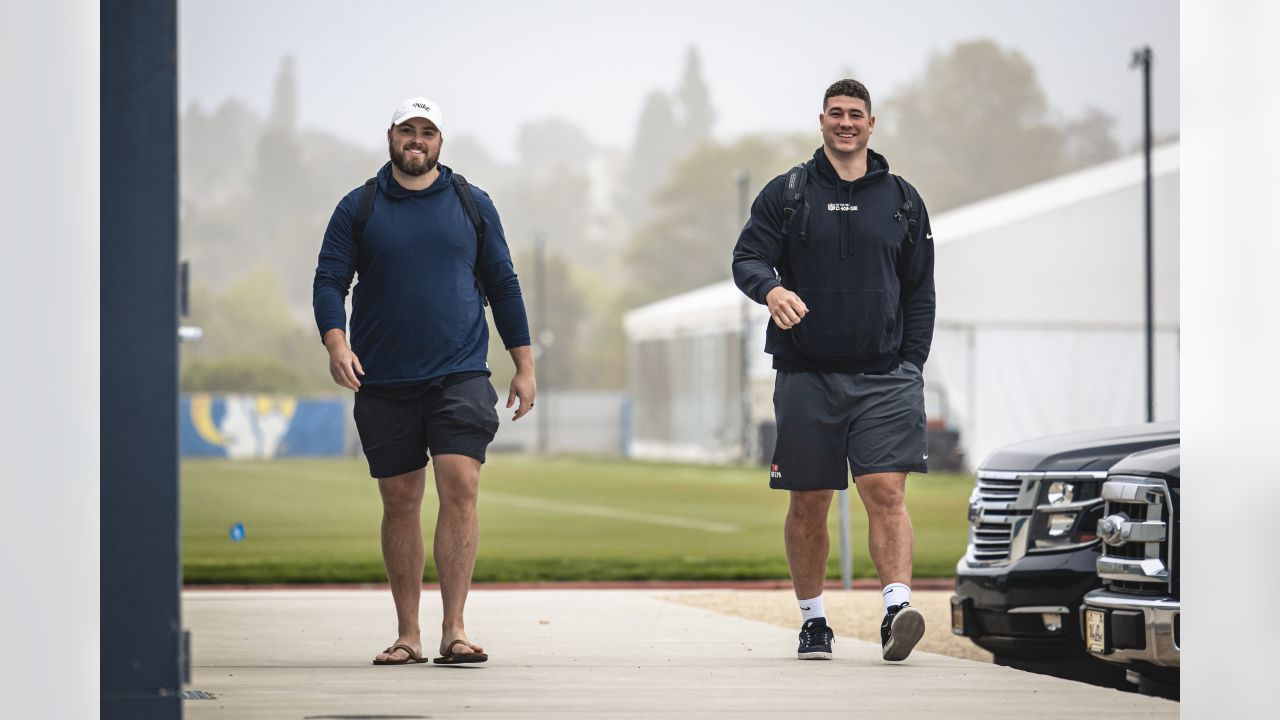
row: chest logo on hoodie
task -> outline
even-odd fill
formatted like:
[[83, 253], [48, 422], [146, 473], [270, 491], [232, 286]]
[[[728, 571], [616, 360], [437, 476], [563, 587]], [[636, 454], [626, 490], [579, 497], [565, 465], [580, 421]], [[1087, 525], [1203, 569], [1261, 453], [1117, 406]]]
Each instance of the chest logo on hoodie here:
[[859, 206], [847, 203], [828, 203], [827, 206], [828, 211], [857, 211]]

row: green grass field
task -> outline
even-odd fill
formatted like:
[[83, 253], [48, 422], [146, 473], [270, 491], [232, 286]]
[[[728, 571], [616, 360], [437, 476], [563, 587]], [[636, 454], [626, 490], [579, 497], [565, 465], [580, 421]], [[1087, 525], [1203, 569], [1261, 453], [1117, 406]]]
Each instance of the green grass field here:
[[[635, 579], [787, 579], [782, 536], [787, 494], [767, 488], [767, 472], [760, 468], [694, 466], [569, 457], [545, 458], [495, 454], [483, 469], [480, 494], [481, 538], [474, 579], [480, 581], [628, 580]], [[336, 460], [219, 461], [189, 460], [182, 463], [182, 542], [185, 581], [192, 583], [340, 582], [386, 582], [379, 549], [380, 502], [363, 460]], [[969, 476], [936, 474], [910, 476], [907, 497], [916, 532], [916, 576], [949, 577], [966, 546], [966, 503], [973, 483]], [[866, 516], [853, 492], [855, 577], [875, 577], [866, 548]], [[423, 512], [428, 546], [427, 580], [436, 579], [429, 554], [436, 509], [434, 492], [429, 489]], [[832, 508], [830, 577], [838, 577], [838, 513]], [[243, 522], [246, 537], [238, 543], [229, 539], [229, 527]]]

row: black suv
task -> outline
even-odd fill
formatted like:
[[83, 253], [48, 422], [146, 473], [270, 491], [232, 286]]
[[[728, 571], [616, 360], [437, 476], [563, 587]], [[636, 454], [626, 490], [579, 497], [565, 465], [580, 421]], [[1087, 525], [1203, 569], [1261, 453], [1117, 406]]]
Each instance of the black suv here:
[[1125, 687], [1124, 668], [1096, 660], [1086, 651], [1079, 622], [1081, 602], [1086, 593], [1102, 586], [1096, 570], [1101, 548], [1096, 528], [1103, 515], [1102, 487], [1112, 466], [1133, 453], [1179, 443], [1178, 423], [1157, 423], [1062, 435], [1013, 444], [993, 452], [979, 467], [968, 511], [971, 528], [968, 549], [956, 568], [956, 593], [952, 600], [952, 630], [993, 653], [997, 664], [1115, 687]]
[[1176, 698], [1180, 689], [1180, 578], [1179, 574], [1180, 512], [1180, 446], [1173, 446], [1132, 455], [1114, 466], [1101, 492], [1106, 506], [1097, 530], [1104, 544], [1096, 567], [1104, 586], [1087, 594], [1081, 611], [1084, 642], [1088, 651], [1126, 671], [1127, 678], [1144, 692]]

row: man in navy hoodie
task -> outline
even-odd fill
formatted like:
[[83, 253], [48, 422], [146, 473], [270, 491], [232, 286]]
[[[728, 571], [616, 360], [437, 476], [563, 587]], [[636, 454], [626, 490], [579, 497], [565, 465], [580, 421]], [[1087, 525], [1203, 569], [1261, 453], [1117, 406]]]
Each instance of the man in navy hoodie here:
[[[479, 537], [476, 504], [481, 463], [498, 427], [497, 395], [488, 378], [488, 330], [484, 314], [485, 296], [491, 305], [495, 325], [517, 368], [505, 407], [520, 401], [513, 419], [522, 418], [534, 405], [536, 388], [528, 325], [521, 293], [496, 208], [483, 190], [455, 182], [453, 171], [438, 162], [443, 142], [444, 116], [436, 103], [422, 97], [405, 100], [394, 113], [387, 136], [390, 158], [370, 185], [351, 191], [337, 205], [324, 236], [313, 288], [313, 307], [334, 382], [355, 392], [354, 417], [372, 477], [377, 478], [384, 510], [381, 528], [382, 551], [398, 619], [398, 639], [374, 658], [375, 665], [425, 662], [419, 624], [419, 603], [425, 560], [421, 519], [426, 464], [432, 456], [439, 509], [434, 538], [434, 558], [440, 581], [443, 611], [438, 663], [483, 662], [488, 656], [466, 636], [463, 617]], [[355, 275], [349, 347], [344, 299]], [[469, 193], [481, 224], [472, 223], [463, 193]]]
[[935, 309], [932, 238], [927, 213], [915, 189], [890, 172], [885, 158], [867, 147], [875, 126], [868, 89], [856, 80], [840, 80], [826, 90], [819, 122], [824, 144], [803, 167], [773, 179], [756, 198], [732, 256], [735, 283], [749, 298], [768, 306], [772, 320], [765, 337], [777, 373], [774, 398], [778, 437], [770, 475], [770, 487], [789, 490], [790, 503], [785, 525], [786, 552], [802, 619], [798, 658], [829, 659], [834, 635], [826, 620], [822, 597], [829, 551], [827, 517], [834, 490], [847, 488], [848, 466], [869, 517], [869, 550], [883, 587], [882, 653], [885, 660], [904, 660], [924, 633], [923, 616], [909, 604], [914, 535], [904, 499], [907, 472], [928, 472], [922, 370], [931, 346]]

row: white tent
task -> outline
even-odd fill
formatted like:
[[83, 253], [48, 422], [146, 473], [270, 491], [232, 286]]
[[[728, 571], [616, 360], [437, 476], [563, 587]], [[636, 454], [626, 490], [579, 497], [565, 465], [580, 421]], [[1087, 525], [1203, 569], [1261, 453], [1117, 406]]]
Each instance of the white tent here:
[[[972, 467], [998, 445], [1042, 435], [1142, 421], [1145, 415], [1142, 157], [1135, 155], [998, 196], [931, 218], [936, 251], [937, 322], [932, 354], [925, 370], [931, 416], [941, 415], [959, 432], [967, 460]], [[624, 322], [630, 353], [630, 387], [635, 402], [631, 454], [640, 457], [714, 461], [744, 456], [757, 437], [754, 427], [771, 418], [771, 369], [762, 347], [767, 310], [746, 300], [728, 280], [628, 312]], [[1178, 144], [1159, 147], [1153, 156], [1156, 354], [1155, 409], [1158, 420], [1178, 418], [1178, 205], [1179, 199]], [[743, 363], [743, 328], [748, 328], [746, 368]]]
[[[624, 327], [628, 344], [628, 384], [633, 400], [633, 421], [629, 453], [632, 457], [700, 462], [720, 462], [741, 458], [752, 452], [756, 429], [763, 420], [771, 419], [772, 405], [767, 406], [768, 417], [761, 417], [760, 401], [752, 401], [752, 395], [771, 385], [773, 374], [769, 356], [763, 353], [764, 330], [769, 317], [766, 309], [743, 296], [729, 280], [640, 307], [624, 316]], [[748, 329], [744, 356], [743, 329]]]
[[[1009, 442], [1063, 432], [1141, 422], [1145, 419], [1143, 160], [1135, 155], [1040, 183], [939, 215], [932, 223], [936, 252], [937, 323], [927, 379], [940, 385], [970, 465], [977, 465], [990, 451]], [[1157, 421], [1179, 418], [1179, 146], [1174, 142], [1153, 152], [1153, 193], [1155, 361], [1155, 414]]]

